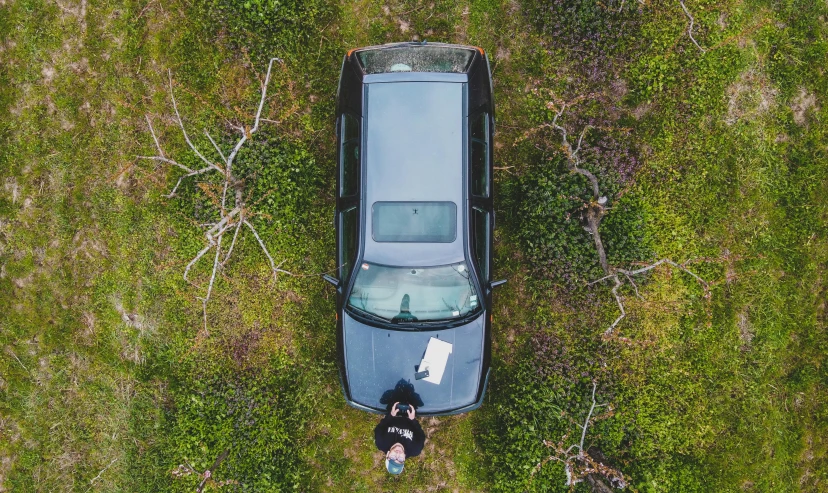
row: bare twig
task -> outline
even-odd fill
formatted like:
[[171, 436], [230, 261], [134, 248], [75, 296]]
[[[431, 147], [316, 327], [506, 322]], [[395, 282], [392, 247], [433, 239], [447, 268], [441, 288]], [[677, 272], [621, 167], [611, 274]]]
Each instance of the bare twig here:
[[596, 407], [606, 406], [606, 404], [597, 405], [595, 399], [595, 394], [597, 386], [596, 382], [593, 382], [592, 397], [591, 395], [592, 403], [590, 409], [584, 423], [581, 427], [582, 429], [582, 433], [579, 445], [578, 446], [579, 454], [583, 454], [583, 446], [587, 430], [593, 413]]
[[[544, 440], [543, 444], [552, 449], [555, 453], [537, 464], [532, 474], [537, 473], [549, 460], [563, 462], [567, 478], [566, 485], [571, 486], [581, 481], [589, 475], [598, 475], [608, 480], [615, 487], [623, 489], [626, 485], [626, 480], [621, 472], [598, 461], [590, 455], [584, 445], [588, 429], [593, 420], [601, 417], [593, 417], [594, 412], [597, 408], [608, 406], [608, 404], [597, 404], [595, 397], [597, 384], [594, 380], [591, 397], [591, 405], [583, 425], [575, 423], [577, 427], [581, 429], [580, 441], [564, 448], [569, 435], [564, 435], [558, 443]], [[609, 407], [611, 413], [613, 408]]]
[[[190, 150], [206, 165], [202, 169], [192, 169], [166, 156], [163, 150], [148, 116], [146, 118], [157, 152], [156, 156], [139, 156], [139, 158], [152, 160], [180, 168], [186, 172], [177, 181], [168, 197], [173, 197], [185, 178], [203, 174], [212, 171], [217, 171], [223, 178], [221, 197], [205, 188], [207, 194], [219, 211], [219, 221], [209, 223], [204, 235], [208, 242], [185, 267], [183, 277], [189, 282], [189, 272], [213, 247], [215, 251], [211, 272], [204, 296], [198, 298], [201, 302], [203, 311], [204, 331], [208, 335], [207, 308], [214, 286], [217, 273], [226, 264], [234, 250], [242, 225], [248, 226], [268, 259], [275, 278], [277, 273], [293, 274], [280, 268], [283, 262], [277, 265], [260, 236], [248, 219], [251, 215], [246, 207], [242, 186], [243, 182], [233, 175], [234, 160], [245, 143], [253, 138], [263, 120], [262, 115], [267, 98], [267, 89], [271, 79], [273, 64], [281, 59], [272, 58], [269, 62], [265, 78], [261, 85], [261, 94], [252, 127], [231, 124], [241, 135], [228, 154], [224, 153], [219, 145], [205, 129], [205, 135], [221, 159], [223, 167], [207, 159], [191, 140], [183, 123], [174, 94], [174, 87], [171, 72], [168, 72], [170, 96], [178, 125]], [[231, 229], [235, 231], [229, 248], [222, 258], [221, 246], [224, 234]], [[228, 205], [228, 200], [232, 196], [232, 205]]]
[[[585, 127], [580, 136], [578, 142], [578, 147], [574, 151], [568, 141], [566, 129], [557, 123], [558, 118], [562, 115], [567, 105], [564, 102], [550, 125], [561, 132], [562, 136], [562, 144], [568, 157], [568, 163], [571, 171], [585, 176], [591, 183], [595, 201], [601, 201], [599, 185], [596, 177], [589, 171], [579, 167], [581, 161], [577, 156], [584, 135], [590, 127]], [[606, 198], [604, 198], [603, 202], [606, 202]]]
[[242, 216], [237, 223], [235, 230], [230, 247], [223, 262], [222, 263], [222, 267], [228, 261], [235, 245], [239, 232], [244, 221]]
[[212, 144], [222, 159], [222, 160], [226, 165], [227, 163], [227, 159], [220, 148], [213, 139], [207, 130], [205, 128], [205, 134]]
[[292, 276], [293, 274], [291, 272], [281, 269], [280, 268], [284, 261], [277, 266], [275, 264], [273, 259], [257, 232], [253, 225], [246, 220], [244, 222], [246, 226], [248, 226], [253, 233], [255, 237], [269, 261], [273, 272], [274, 280], [278, 279], [277, 278], [277, 273], [284, 273]]
[[9, 347], [7, 350], [22, 367], [28, 372], [30, 371], [22, 362], [18, 357], [14, 351]]
[[202, 300], [203, 312], [203, 317], [205, 334], [209, 335], [207, 323], [207, 306], [212, 290], [217, 270], [218, 270], [219, 264], [218, 260], [221, 252], [221, 243], [224, 235], [218, 237], [216, 245], [216, 252], [213, 264], [212, 272], [208, 286], [207, 292], [205, 296]]
[[688, 18], [690, 22], [688, 28], [688, 34], [691, 40], [697, 47], [703, 54], [707, 51], [701, 47], [694, 37], [693, 34], [694, 19], [682, 0], [679, 0], [680, 5]]
[[[633, 270], [623, 269], [609, 265], [600, 233], [600, 223], [610, 208], [606, 207], [607, 198], [601, 195], [598, 180], [592, 173], [580, 167], [581, 163], [578, 155], [585, 135], [590, 126], [584, 127], [577, 141], [577, 146], [574, 150], [568, 140], [568, 134], [566, 129], [558, 124], [558, 118], [563, 115], [567, 104], [563, 103], [549, 126], [561, 132], [562, 138], [562, 145], [566, 154], [568, 166], [571, 171], [581, 174], [589, 179], [593, 194], [593, 200], [584, 205], [586, 223], [585, 227], [593, 238], [599, 259], [599, 263], [606, 276], [588, 283], [590, 285], [612, 279], [614, 283], [611, 292], [620, 310], [620, 314], [604, 332], [604, 337], [609, 336], [618, 325], [626, 316], [626, 311], [619, 290], [624, 285], [619, 275], [623, 275], [633, 287], [637, 296], [641, 298], [638, 288], [632, 278], [636, 275], [649, 271], [663, 264], [667, 264], [686, 272], [704, 286], [706, 296], [709, 296], [709, 284], [682, 264], [678, 264], [669, 259], [662, 259], [652, 264]], [[550, 108], [555, 106], [550, 102]]]
[[205, 158], [194, 144], [190, 140], [185, 128], [177, 107], [177, 103], [175, 99], [172, 80], [171, 71], [168, 70], [169, 85], [171, 98], [177, 119], [183, 135], [188, 145], [195, 154], [206, 164], [208, 168], [213, 168], [220, 172], [223, 172], [223, 170], [210, 161]]
[[90, 481], [90, 485], [93, 485], [96, 481], [100, 479], [103, 473], [111, 467], [118, 459], [119, 458], [115, 458], [105, 467], [99, 472], [97, 476]]

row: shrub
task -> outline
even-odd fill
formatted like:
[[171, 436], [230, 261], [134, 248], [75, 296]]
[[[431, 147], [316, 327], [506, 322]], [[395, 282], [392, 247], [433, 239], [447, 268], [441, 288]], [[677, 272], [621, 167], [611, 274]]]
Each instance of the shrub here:
[[[568, 341], [542, 328], [525, 340], [517, 350], [511, 364], [495, 364], [487, 405], [481, 409], [479, 442], [484, 452], [495, 491], [566, 491], [564, 471], [559, 462], [550, 461], [538, 470], [537, 465], [551, 454], [552, 450], [544, 445], [543, 440], [556, 442], [568, 434], [567, 443], [577, 443], [581, 432], [575, 423], [583, 423], [591, 403], [592, 380], [599, 384], [596, 398], [602, 403], [611, 402], [615, 392], [607, 383], [610, 379], [605, 362], [608, 358], [607, 351], [593, 340]], [[599, 420], [590, 427], [588, 444], [593, 445], [593, 451], [604, 450], [615, 453], [614, 443], [604, 443], [604, 433], [617, 443], [617, 430], [611, 429], [611, 420]], [[602, 426], [605, 432], [595, 432], [596, 426]], [[578, 326], [583, 321], [579, 319], [571, 322]]]
[[318, 46], [314, 41], [318, 35], [319, 25], [334, 14], [335, 10], [332, 3], [325, 0], [200, 0], [199, 10], [216, 25], [224, 27], [232, 36], [235, 44], [245, 47], [253, 47], [253, 56], [263, 60], [273, 56], [285, 57], [293, 53], [302, 52], [309, 46]]
[[[238, 491], [276, 491], [298, 488], [305, 472], [299, 444], [303, 436], [303, 428], [315, 398], [308, 390], [318, 385], [319, 369], [302, 366], [283, 354], [274, 355], [269, 364], [256, 368], [240, 369], [232, 360], [231, 356], [215, 354], [187, 357], [174, 370], [175, 376], [171, 390], [173, 404], [166, 414], [169, 425], [165, 442], [166, 454], [174, 463], [167, 464], [172, 472], [178, 464], [189, 463], [200, 472], [210, 467], [224, 449], [231, 452], [212, 475], [216, 481], [234, 481]], [[200, 478], [191, 474], [171, 480], [174, 490], [191, 491]]]
[[[583, 206], [591, 200], [591, 189], [586, 177], [569, 172], [562, 154], [549, 162], [532, 166], [521, 178], [517, 188], [519, 209], [517, 235], [525, 250], [535, 272], [570, 289], [602, 275], [593, 238], [584, 228]], [[610, 134], [595, 132], [596, 136], [585, 141], [582, 156], [586, 167], [598, 176], [602, 193], [608, 197], [610, 210], [600, 226], [601, 237], [611, 265], [621, 265], [650, 258], [649, 242], [643, 227], [645, 216], [643, 205], [636, 193], [623, 193], [621, 186], [624, 179], [629, 179], [637, 165], [637, 159], [629, 147]]]

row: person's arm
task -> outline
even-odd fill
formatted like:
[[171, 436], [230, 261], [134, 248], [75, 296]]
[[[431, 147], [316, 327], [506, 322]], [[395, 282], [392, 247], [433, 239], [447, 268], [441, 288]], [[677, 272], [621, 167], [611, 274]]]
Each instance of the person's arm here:
[[374, 430], [375, 440], [375, 444], [378, 449], [384, 452], [388, 451], [393, 443], [388, 439], [387, 432], [387, 428], [393, 418], [390, 415], [386, 415], [377, 425]]
[[423, 451], [426, 436], [420, 424], [417, 420], [410, 420], [411, 428], [413, 432], [413, 437], [410, 454], [407, 454], [413, 457], [418, 455]]

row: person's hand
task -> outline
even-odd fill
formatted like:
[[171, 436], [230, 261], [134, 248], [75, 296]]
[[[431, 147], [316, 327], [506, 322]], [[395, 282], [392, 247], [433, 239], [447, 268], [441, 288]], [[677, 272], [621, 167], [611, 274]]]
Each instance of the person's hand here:
[[392, 407], [390, 414], [392, 417], [396, 417], [397, 413], [398, 413], [397, 404], [398, 406], [399, 402], [395, 402]]
[[408, 417], [411, 421], [412, 420], [415, 418], [415, 409], [413, 405], [409, 405], [409, 407], [407, 411]]

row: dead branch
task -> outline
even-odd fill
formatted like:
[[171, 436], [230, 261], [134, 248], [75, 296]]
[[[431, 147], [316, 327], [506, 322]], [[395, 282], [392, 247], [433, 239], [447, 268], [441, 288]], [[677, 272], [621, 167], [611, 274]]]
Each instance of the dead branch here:
[[694, 18], [693, 17], [685, 5], [683, 0], [678, 0], [682, 8], [689, 20], [688, 33], [691, 40], [703, 54], [707, 51], [698, 44], [693, 35]]
[[90, 485], [94, 485], [95, 482], [100, 479], [104, 472], [110, 468], [118, 459], [117, 457], [114, 459], [98, 473], [96, 477], [90, 480]]
[[215, 462], [206, 470], [202, 474], [203, 479], [198, 486], [196, 492], [201, 493], [209, 480], [212, 478], [212, 473], [226, 458], [229, 454], [230, 449], [225, 449], [217, 458]]
[[613, 267], [611, 274], [589, 283], [591, 285], [609, 279], [614, 279], [614, 285], [611, 291], [616, 301], [621, 313], [616, 319], [605, 331], [603, 335], [606, 337], [610, 335], [615, 328], [626, 316], [626, 312], [621, 297], [617, 291], [623, 284], [619, 277], [619, 273], [625, 276], [633, 287], [638, 297], [643, 299], [638, 291], [638, 289], [632, 278], [634, 276], [651, 270], [665, 263], [690, 275], [702, 285], [705, 293], [705, 297], [709, 297], [710, 293], [710, 284], [684, 266], [669, 259], [662, 259], [644, 267], [633, 270], [629, 270]]
[[606, 203], [606, 197], [600, 196], [600, 191], [598, 181], [594, 174], [580, 167], [581, 162], [578, 156], [583, 138], [590, 127], [589, 125], [585, 126], [579, 137], [577, 147], [574, 151], [567, 138], [567, 133], [566, 129], [557, 123], [558, 118], [562, 115], [566, 107], [565, 102], [555, 116], [551, 124], [552, 127], [560, 131], [562, 135], [562, 144], [567, 155], [567, 159], [568, 165], [571, 171], [585, 176], [590, 182], [592, 186], [594, 200], [602, 204]]
[[[185, 178], [215, 171], [223, 177], [220, 196], [209, 189], [204, 188], [205, 193], [219, 211], [219, 217], [216, 222], [203, 225], [209, 228], [204, 234], [207, 243], [185, 267], [183, 277], [189, 282], [188, 275], [197, 262], [212, 249], [215, 249], [211, 272], [204, 297], [198, 297], [202, 304], [204, 331], [208, 336], [207, 306], [213, 290], [217, 273], [221, 270], [230, 258], [243, 224], [250, 229], [268, 260], [275, 280], [277, 273], [292, 275], [289, 271], [281, 269], [283, 262], [277, 265], [257, 231], [250, 221], [255, 214], [247, 207], [244, 195], [243, 184], [233, 173], [233, 164], [239, 152], [247, 141], [251, 140], [260, 127], [260, 122], [264, 120], [262, 114], [267, 98], [267, 90], [271, 77], [274, 62], [284, 63], [279, 58], [272, 58], [269, 62], [267, 71], [261, 86], [261, 92], [252, 127], [232, 124], [230, 126], [241, 134], [227, 155], [205, 128], [204, 133], [219, 157], [222, 165], [208, 159], [192, 141], [186, 129], [180, 114], [175, 96], [172, 75], [168, 71], [170, 96], [178, 125], [190, 150], [205, 164], [203, 168], [193, 169], [170, 158], [165, 154], [148, 115], [145, 117], [157, 151], [155, 156], [137, 156], [142, 159], [152, 160], [182, 169], [185, 173], [180, 177], [167, 197], [173, 197]], [[229, 248], [222, 259], [222, 251], [221, 247], [224, 234], [233, 229], [233, 237]], [[231, 199], [232, 205], [227, 203]]]
[[591, 397], [591, 406], [583, 424], [575, 423], [581, 430], [580, 441], [564, 448], [569, 435], [564, 435], [560, 441], [555, 443], [544, 439], [543, 444], [552, 449], [554, 453], [537, 464], [532, 474], [536, 473], [549, 461], [558, 461], [563, 463], [567, 478], [566, 486], [571, 486], [582, 481], [589, 476], [600, 476], [608, 480], [612, 486], [622, 489], [626, 487], [627, 481], [621, 472], [604, 464], [592, 457], [584, 446], [588, 428], [594, 419], [602, 418], [602, 416], [592, 417], [597, 408], [608, 406], [609, 412], [605, 417], [612, 415], [612, 408], [607, 404], [597, 404], [595, 397], [597, 383], [593, 381], [593, 387]]
[[274, 278], [275, 281], [279, 272], [284, 273], [289, 275], [293, 275], [292, 273], [287, 271], [280, 268], [284, 261], [277, 266], [275, 264], [273, 259], [257, 232], [255, 228], [249, 222], [245, 220], [244, 224], [249, 227], [252, 232], [257, 240], [263, 251], [267, 257], [270, 263]]
[[[577, 146], [574, 150], [569, 142], [567, 129], [557, 123], [566, 108], [566, 103], [562, 103], [552, 122], [548, 125], [562, 133], [562, 146], [567, 158], [567, 164], [570, 171], [587, 177], [590, 182], [593, 194], [592, 200], [584, 206], [585, 228], [593, 238], [599, 259], [599, 263], [606, 276], [588, 283], [590, 285], [612, 279], [614, 283], [611, 292], [619, 308], [620, 314], [602, 335], [607, 338], [617, 326], [626, 316], [626, 311], [619, 290], [623, 285], [620, 275], [624, 276], [633, 287], [637, 296], [642, 299], [637, 286], [632, 278], [637, 275], [651, 270], [663, 264], [667, 264], [690, 275], [702, 285], [705, 291], [705, 296], [709, 297], [709, 284], [682, 264], [678, 264], [670, 259], [662, 259], [638, 269], [630, 270], [608, 265], [606, 252], [600, 234], [600, 225], [603, 218], [611, 208], [606, 207], [607, 197], [601, 195], [598, 181], [595, 175], [581, 167], [581, 161], [578, 155], [584, 137], [590, 126], [584, 127], [577, 141]], [[547, 107], [554, 108], [555, 103], [549, 103]]]
[[185, 464], [179, 464], [179, 466], [171, 471], [171, 475], [175, 478], [183, 478], [195, 474], [202, 478], [197, 487], [196, 493], [200, 493], [204, 490], [208, 483], [215, 487], [219, 487], [232, 484], [239, 484], [234, 480], [215, 481], [213, 478], [213, 473], [218, 467], [229, 455], [230, 449], [228, 448], [221, 453], [210, 467], [201, 472], [197, 471], [191, 464], [185, 460]]

